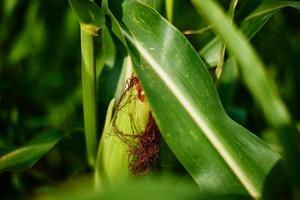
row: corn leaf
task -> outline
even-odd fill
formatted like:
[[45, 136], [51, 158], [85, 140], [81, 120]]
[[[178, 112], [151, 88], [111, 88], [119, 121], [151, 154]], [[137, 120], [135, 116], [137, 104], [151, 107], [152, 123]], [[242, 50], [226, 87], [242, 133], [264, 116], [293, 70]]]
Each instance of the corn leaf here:
[[249, 194], [255, 198], [261, 197], [264, 186], [264, 182], [267, 176], [280, 159], [265, 143], [253, 134], [230, 119], [224, 111], [211, 78], [201, 58], [182, 34], [155, 11], [149, 7], [136, 1], [125, 1], [120, 10], [120, 1], [114, 1], [111, 6], [113, 13], [123, 13], [121, 21], [125, 25], [122, 30], [127, 39], [135, 70], [141, 80], [156, 120], [164, 138], [171, 149], [197, 183], [201, 189], [224, 194]]
[[[292, 1], [265, 1], [252, 12], [247, 18], [243, 20], [240, 26], [241, 31], [244, 33], [247, 38], [251, 39], [263, 26], [269, 19], [281, 9], [287, 7], [292, 7], [298, 9], [300, 9], [300, 2]], [[219, 59], [219, 51], [220, 53], [222, 43], [220, 39], [216, 37], [212, 40], [199, 52], [202, 57], [213, 67], [217, 65]]]
[[[240, 65], [239, 69], [244, 83], [260, 106], [262, 110], [267, 123], [275, 129], [282, 146], [284, 147], [283, 158], [290, 180], [294, 188], [294, 193], [295, 197], [300, 198], [300, 173], [299, 171], [300, 165], [299, 152], [300, 154], [299, 143], [299, 135], [290, 114], [279, 95], [276, 87], [272, 79], [270, 79], [265, 71], [265, 67], [258, 55], [241, 32], [239, 32], [235, 26], [227, 19], [224, 13], [218, 5], [214, 1], [204, 0], [201, 1], [197, 0], [192, 0], [198, 12], [202, 14], [213, 26], [214, 30], [227, 45], [228, 49], [233, 53]], [[214, 11], [214, 15], [209, 14]]]
[[52, 131], [41, 135], [33, 139], [26, 145], [22, 147], [16, 149], [1, 156], [0, 159], [0, 173], [7, 171], [27, 169], [34, 165], [37, 161], [49, 151], [56, 143], [62, 139], [63, 135], [61, 132], [56, 131]]

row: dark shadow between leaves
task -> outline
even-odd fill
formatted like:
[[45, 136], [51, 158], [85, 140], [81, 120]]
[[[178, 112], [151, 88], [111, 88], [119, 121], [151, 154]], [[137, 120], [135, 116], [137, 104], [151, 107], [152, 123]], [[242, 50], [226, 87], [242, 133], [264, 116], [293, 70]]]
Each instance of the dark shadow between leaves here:
[[124, 0], [116, 0], [112, 1], [109, 1], [109, 8], [112, 12], [118, 21], [122, 21], [121, 20], [123, 17], [123, 10], [122, 5], [124, 2]]
[[287, 177], [282, 161], [279, 161], [272, 169], [268, 176], [266, 178], [263, 191], [263, 199], [268, 200], [288, 200], [292, 199], [292, 193], [288, 182]]

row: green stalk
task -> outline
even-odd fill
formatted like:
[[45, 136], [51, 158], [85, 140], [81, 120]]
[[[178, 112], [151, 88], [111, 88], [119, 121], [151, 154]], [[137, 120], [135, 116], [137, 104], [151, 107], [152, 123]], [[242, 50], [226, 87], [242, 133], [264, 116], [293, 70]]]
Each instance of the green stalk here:
[[87, 156], [89, 164], [94, 167], [95, 159], [96, 146], [97, 126], [97, 116], [96, 109], [97, 111], [96, 102], [96, 71], [94, 55], [94, 36], [90, 33], [87, 32], [81, 28], [81, 43], [82, 65], [82, 86], [83, 104], [84, 120], [84, 124], [86, 143]]
[[172, 23], [173, 19], [173, 2], [174, 4], [173, 0], [165, 0], [166, 8], [166, 12], [168, 21], [171, 23]]

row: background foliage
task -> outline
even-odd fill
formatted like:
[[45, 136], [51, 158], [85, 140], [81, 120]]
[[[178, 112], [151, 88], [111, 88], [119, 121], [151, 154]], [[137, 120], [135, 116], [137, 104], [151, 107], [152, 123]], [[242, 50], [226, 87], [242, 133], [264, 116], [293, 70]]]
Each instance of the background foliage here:
[[[1, 197], [8, 198], [21, 198], [37, 195], [40, 191], [49, 190], [59, 184], [74, 180], [91, 172], [86, 161], [85, 145], [83, 131], [83, 115], [81, 99], [80, 45], [79, 30], [79, 24], [67, 1], [9, 0], [2, 0], [0, 6], [0, 156], [29, 142], [32, 138], [51, 132], [64, 133], [64, 138], [59, 143], [31, 168], [24, 171], [17, 171], [1, 173], [0, 178]], [[270, 19], [254, 38], [251, 42], [266, 65], [268, 74], [274, 79], [281, 95], [295, 122], [300, 122], [299, 88], [300, 30], [300, 12], [291, 8], [285, 8]], [[270, 129], [266, 123], [257, 104], [247, 90], [239, 78], [232, 90], [221, 85], [217, 85], [222, 100], [229, 115], [235, 120], [260, 137], [265, 139], [275, 151], [281, 151]], [[116, 36], [112, 35], [116, 51], [112, 52], [113, 58], [105, 61], [105, 65], [98, 83], [98, 88], [101, 98], [97, 99], [99, 118], [99, 130], [103, 126], [105, 113], [109, 102], [114, 95], [125, 52], [124, 48]], [[200, 29], [207, 26], [206, 22], [199, 16], [190, 1], [174, 1], [173, 24], [181, 31]], [[160, 169], [176, 174], [190, 180], [189, 175], [168, 149], [164, 151], [160, 163]], [[214, 37], [214, 33], [209, 30], [201, 34], [186, 35], [196, 50], [202, 49], [209, 40]], [[236, 10], [235, 20], [238, 22], [250, 13], [261, 1], [241, 1]], [[166, 15], [164, 2], [148, 0], [149, 5], [154, 7], [165, 17]], [[219, 1], [226, 10], [229, 6], [227, 1]], [[99, 63], [102, 56], [99, 52], [96, 57]], [[96, 38], [96, 44], [101, 44], [101, 38]], [[230, 90], [232, 95], [229, 101], [227, 95]]]

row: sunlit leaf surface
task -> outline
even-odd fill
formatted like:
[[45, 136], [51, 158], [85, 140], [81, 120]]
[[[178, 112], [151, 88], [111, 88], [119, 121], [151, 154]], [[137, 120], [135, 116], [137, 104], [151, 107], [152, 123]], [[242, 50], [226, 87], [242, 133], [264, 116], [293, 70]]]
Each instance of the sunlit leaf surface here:
[[142, 82], [151, 107], [164, 138], [177, 157], [202, 189], [223, 193], [249, 194], [256, 197], [261, 195], [265, 178], [279, 159], [278, 155], [271, 151], [269, 147], [254, 135], [230, 119], [224, 111], [211, 78], [197, 53], [183, 36], [170, 24], [151, 8], [134, 1], [128, 1], [121, 6], [123, 15], [122, 22], [127, 26], [123, 30], [130, 44], [131, 53], [136, 71]]

